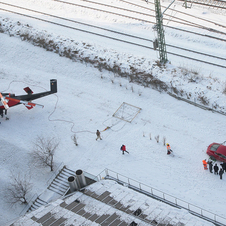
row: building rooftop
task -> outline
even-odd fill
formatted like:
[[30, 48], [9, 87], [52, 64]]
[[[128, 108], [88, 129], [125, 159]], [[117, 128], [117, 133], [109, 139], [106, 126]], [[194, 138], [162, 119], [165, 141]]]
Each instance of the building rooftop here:
[[86, 225], [118, 226], [137, 225], [147, 226], [145, 225], [171, 226], [175, 225], [180, 226], [213, 226], [213, 224], [190, 214], [187, 210], [176, 208], [147, 196], [121, 185], [114, 181], [113, 180], [103, 180], [96, 182], [70, 194], [60, 198], [46, 205], [42, 206], [35, 210], [26, 214], [10, 225], [12, 226], [27, 225], [32, 226], [39, 225], [47, 226]]

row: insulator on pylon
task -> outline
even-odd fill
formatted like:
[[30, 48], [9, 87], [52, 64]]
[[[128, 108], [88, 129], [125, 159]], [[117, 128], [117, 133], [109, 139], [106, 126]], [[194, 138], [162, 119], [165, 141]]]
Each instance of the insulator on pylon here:
[[153, 47], [155, 51], [158, 47], [158, 39], [155, 39], [153, 42]]

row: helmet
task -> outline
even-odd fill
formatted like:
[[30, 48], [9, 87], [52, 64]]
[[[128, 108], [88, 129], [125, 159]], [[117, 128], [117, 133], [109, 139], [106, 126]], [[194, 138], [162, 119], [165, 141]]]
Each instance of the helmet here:
[[167, 146], [170, 144], [166, 143]]

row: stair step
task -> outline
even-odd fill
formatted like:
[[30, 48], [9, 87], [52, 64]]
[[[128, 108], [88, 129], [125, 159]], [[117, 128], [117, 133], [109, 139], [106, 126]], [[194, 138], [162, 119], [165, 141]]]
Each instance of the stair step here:
[[39, 198], [34, 202], [41, 204], [39, 205], [42, 205], [49, 204], [43, 200]]
[[57, 186], [55, 186], [54, 184], [49, 188], [51, 188], [60, 192], [64, 192], [63, 193], [67, 190], [67, 188], [63, 189], [61, 187], [61, 189]]
[[41, 206], [36, 203], [34, 203], [31, 205], [35, 208], [37, 208]]
[[76, 172], [65, 167], [65, 168], [62, 170], [67, 171], [73, 174], [74, 175], [76, 175]]
[[60, 191], [55, 189], [51, 187], [48, 189], [62, 196], [64, 193], [65, 192], [60, 192]]
[[68, 181], [68, 177], [70, 176], [66, 176], [62, 174], [58, 175], [57, 179], [58, 179], [65, 182]]
[[63, 185], [59, 183], [53, 181], [51, 186], [58, 187], [62, 189], [66, 189], [70, 186], [68, 185]]
[[54, 181], [65, 185], [68, 185], [68, 182], [65, 181], [58, 178], [55, 178]]
[[69, 173], [68, 173], [64, 171], [63, 171], [59, 174], [61, 175], [65, 175], [66, 177], [75, 176], [77, 175]]

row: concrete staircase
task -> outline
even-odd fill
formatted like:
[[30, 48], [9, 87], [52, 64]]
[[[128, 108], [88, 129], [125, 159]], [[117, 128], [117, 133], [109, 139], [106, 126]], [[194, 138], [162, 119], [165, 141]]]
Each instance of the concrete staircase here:
[[74, 176], [76, 175], [75, 171], [68, 169], [65, 165], [59, 172], [57, 175], [48, 187], [47, 189], [48, 189], [62, 196], [65, 195], [65, 194], [69, 188], [68, 179], [70, 176]]
[[[67, 191], [69, 189], [68, 178], [69, 177], [73, 175], [74, 177], [75, 173], [76, 172], [69, 169], [64, 166], [59, 172], [51, 183], [48, 187], [47, 189], [53, 192], [58, 194], [60, 197], [64, 195]], [[41, 198], [39, 198], [43, 195], [41, 194], [34, 200], [30, 207], [27, 211], [28, 212], [32, 211], [44, 205], [48, 204], [49, 203]]]
[[44, 205], [49, 204], [47, 202], [38, 197], [37, 197], [33, 203], [30, 207], [27, 212], [33, 211], [34, 210]]

